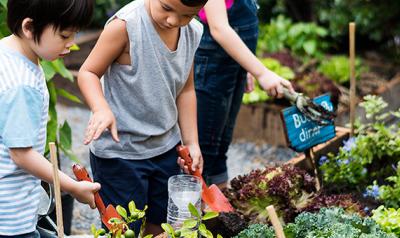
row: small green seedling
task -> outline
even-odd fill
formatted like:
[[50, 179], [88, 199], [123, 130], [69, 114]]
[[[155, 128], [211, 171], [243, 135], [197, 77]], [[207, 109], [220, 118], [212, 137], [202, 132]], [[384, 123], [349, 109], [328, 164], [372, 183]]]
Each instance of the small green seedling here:
[[112, 225], [112, 229], [107, 233], [104, 229], [97, 229], [92, 223], [91, 231], [94, 236], [94, 238], [98, 238], [100, 236], [105, 236], [108, 238], [136, 238], [135, 231], [130, 228], [130, 224], [140, 220], [143, 222], [140, 228], [139, 234], [137, 238], [150, 238], [154, 235], [148, 235], [144, 236], [144, 230], [146, 222], [145, 213], [147, 209], [147, 204], [143, 210], [137, 209], [133, 200], [128, 204], [129, 216], [126, 209], [119, 205], [116, 208], [117, 212], [123, 219], [113, 218], [108, 221]]
[[[206, 212], [203, 217], [193, 204], [189, 203], [188, 207], [190, 212], [195, 218], [190, 218], [184, 221], [182, 227], [176, 230], [168, 223], [164, 223], [161, 225], [164, 230], [168, 234], [170, 238], [197, 238], [201, 237], [212, 238], [214, 237], [212, 233], [206, 228], [205, 224], [201, 222], [207, 220], [217, 217], [219, 214], [216, 212]], [[223, 238], [218, 233], [217, 238]]]

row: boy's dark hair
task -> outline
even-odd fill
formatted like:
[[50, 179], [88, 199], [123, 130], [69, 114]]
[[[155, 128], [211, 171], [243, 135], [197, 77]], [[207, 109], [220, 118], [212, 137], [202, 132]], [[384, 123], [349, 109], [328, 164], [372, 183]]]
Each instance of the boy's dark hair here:
[[13, 34], [20, 36], [22, 23], [25, 18], [30, 18], [33, 20], [32, 27], [34, 38], [36, 42], [40, 42], [41, 35], [46, 27], [52, 24], [56, 30], [62, 31], [68, 28], [81, 29], [89, 24], [93, 13], [94, 0], [8, 0], [8, 4], [7, 6], [8, 10], [7, 23], [9, 28]]
[[182, 4], [183, 4], [190, 7], [196, 7], [201, 6], [206, 4], [208, 0], [181, 0]]

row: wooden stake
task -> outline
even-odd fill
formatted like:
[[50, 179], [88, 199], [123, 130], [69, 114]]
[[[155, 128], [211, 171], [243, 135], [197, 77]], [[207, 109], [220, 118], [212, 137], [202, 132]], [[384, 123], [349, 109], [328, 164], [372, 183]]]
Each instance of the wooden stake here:
[[61, 191], [60, 186], [60, 182], [58, 170], [58, 162], [57, 157], [56, 146], [54, 142], [50, 142], [49, 145], [51, 162], [53, 166], [53, 182], [55, 191], [56, 207], [57, 227], [57, 233], [59, 238], [63, 238], [64, 236], [63, 217], [62, 212]]
[[274, 228], [277, 238], [285, 238], [285, 235], [283, 231], [283, 228], [279, 220], [273, 205], [271, 205], [266, 208], [266, 209], [269, 215], [269, 217]]
[[349, 54], [350, 60], [349, 58], [350, 74], [350, 125], [351, 129], [350, 134], [351, 137], [354, 136], [354, 128], [356, 103], [356, 88], [355, 67], [355, 24], [356, 23], [352, 22], [349, 25], [349, 43], [350, 47], [349, 50]]

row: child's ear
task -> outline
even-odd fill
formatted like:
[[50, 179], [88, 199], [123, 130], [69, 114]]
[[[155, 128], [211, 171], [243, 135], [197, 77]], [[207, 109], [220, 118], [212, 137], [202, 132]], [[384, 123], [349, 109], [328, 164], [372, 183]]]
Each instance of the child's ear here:
[[33, 19], [29, 18], [25, 18], [22, 22], [21, 29], [23, 36], [30, 40], [34, 38]]

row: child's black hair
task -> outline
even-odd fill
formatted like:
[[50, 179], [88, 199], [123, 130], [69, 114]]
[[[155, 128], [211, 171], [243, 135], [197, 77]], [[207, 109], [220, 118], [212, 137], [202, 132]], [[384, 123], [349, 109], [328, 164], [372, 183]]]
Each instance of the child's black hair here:
[[206, 4], [208, 0], [181, 0], [182, 3], [187, 6], [192, 7], [196, 7], [201, 6]]
[[32, 25], [32, 29], [35, 41], [40, 42], [41, 35], [46, 27], [50, 25], [54, 26], [55, 30], [59, 30], [62, 31], [68, 28], [71, 28], [79, 30], [89, 24], [93, 13], [94, 0], [8, 0], [8, 4], [7, 6], [8, 10], [7, 23], [9, 28], [13, 34], [20, 36], [22, 23], [25, 18], [30, 18], [33, 20]]

